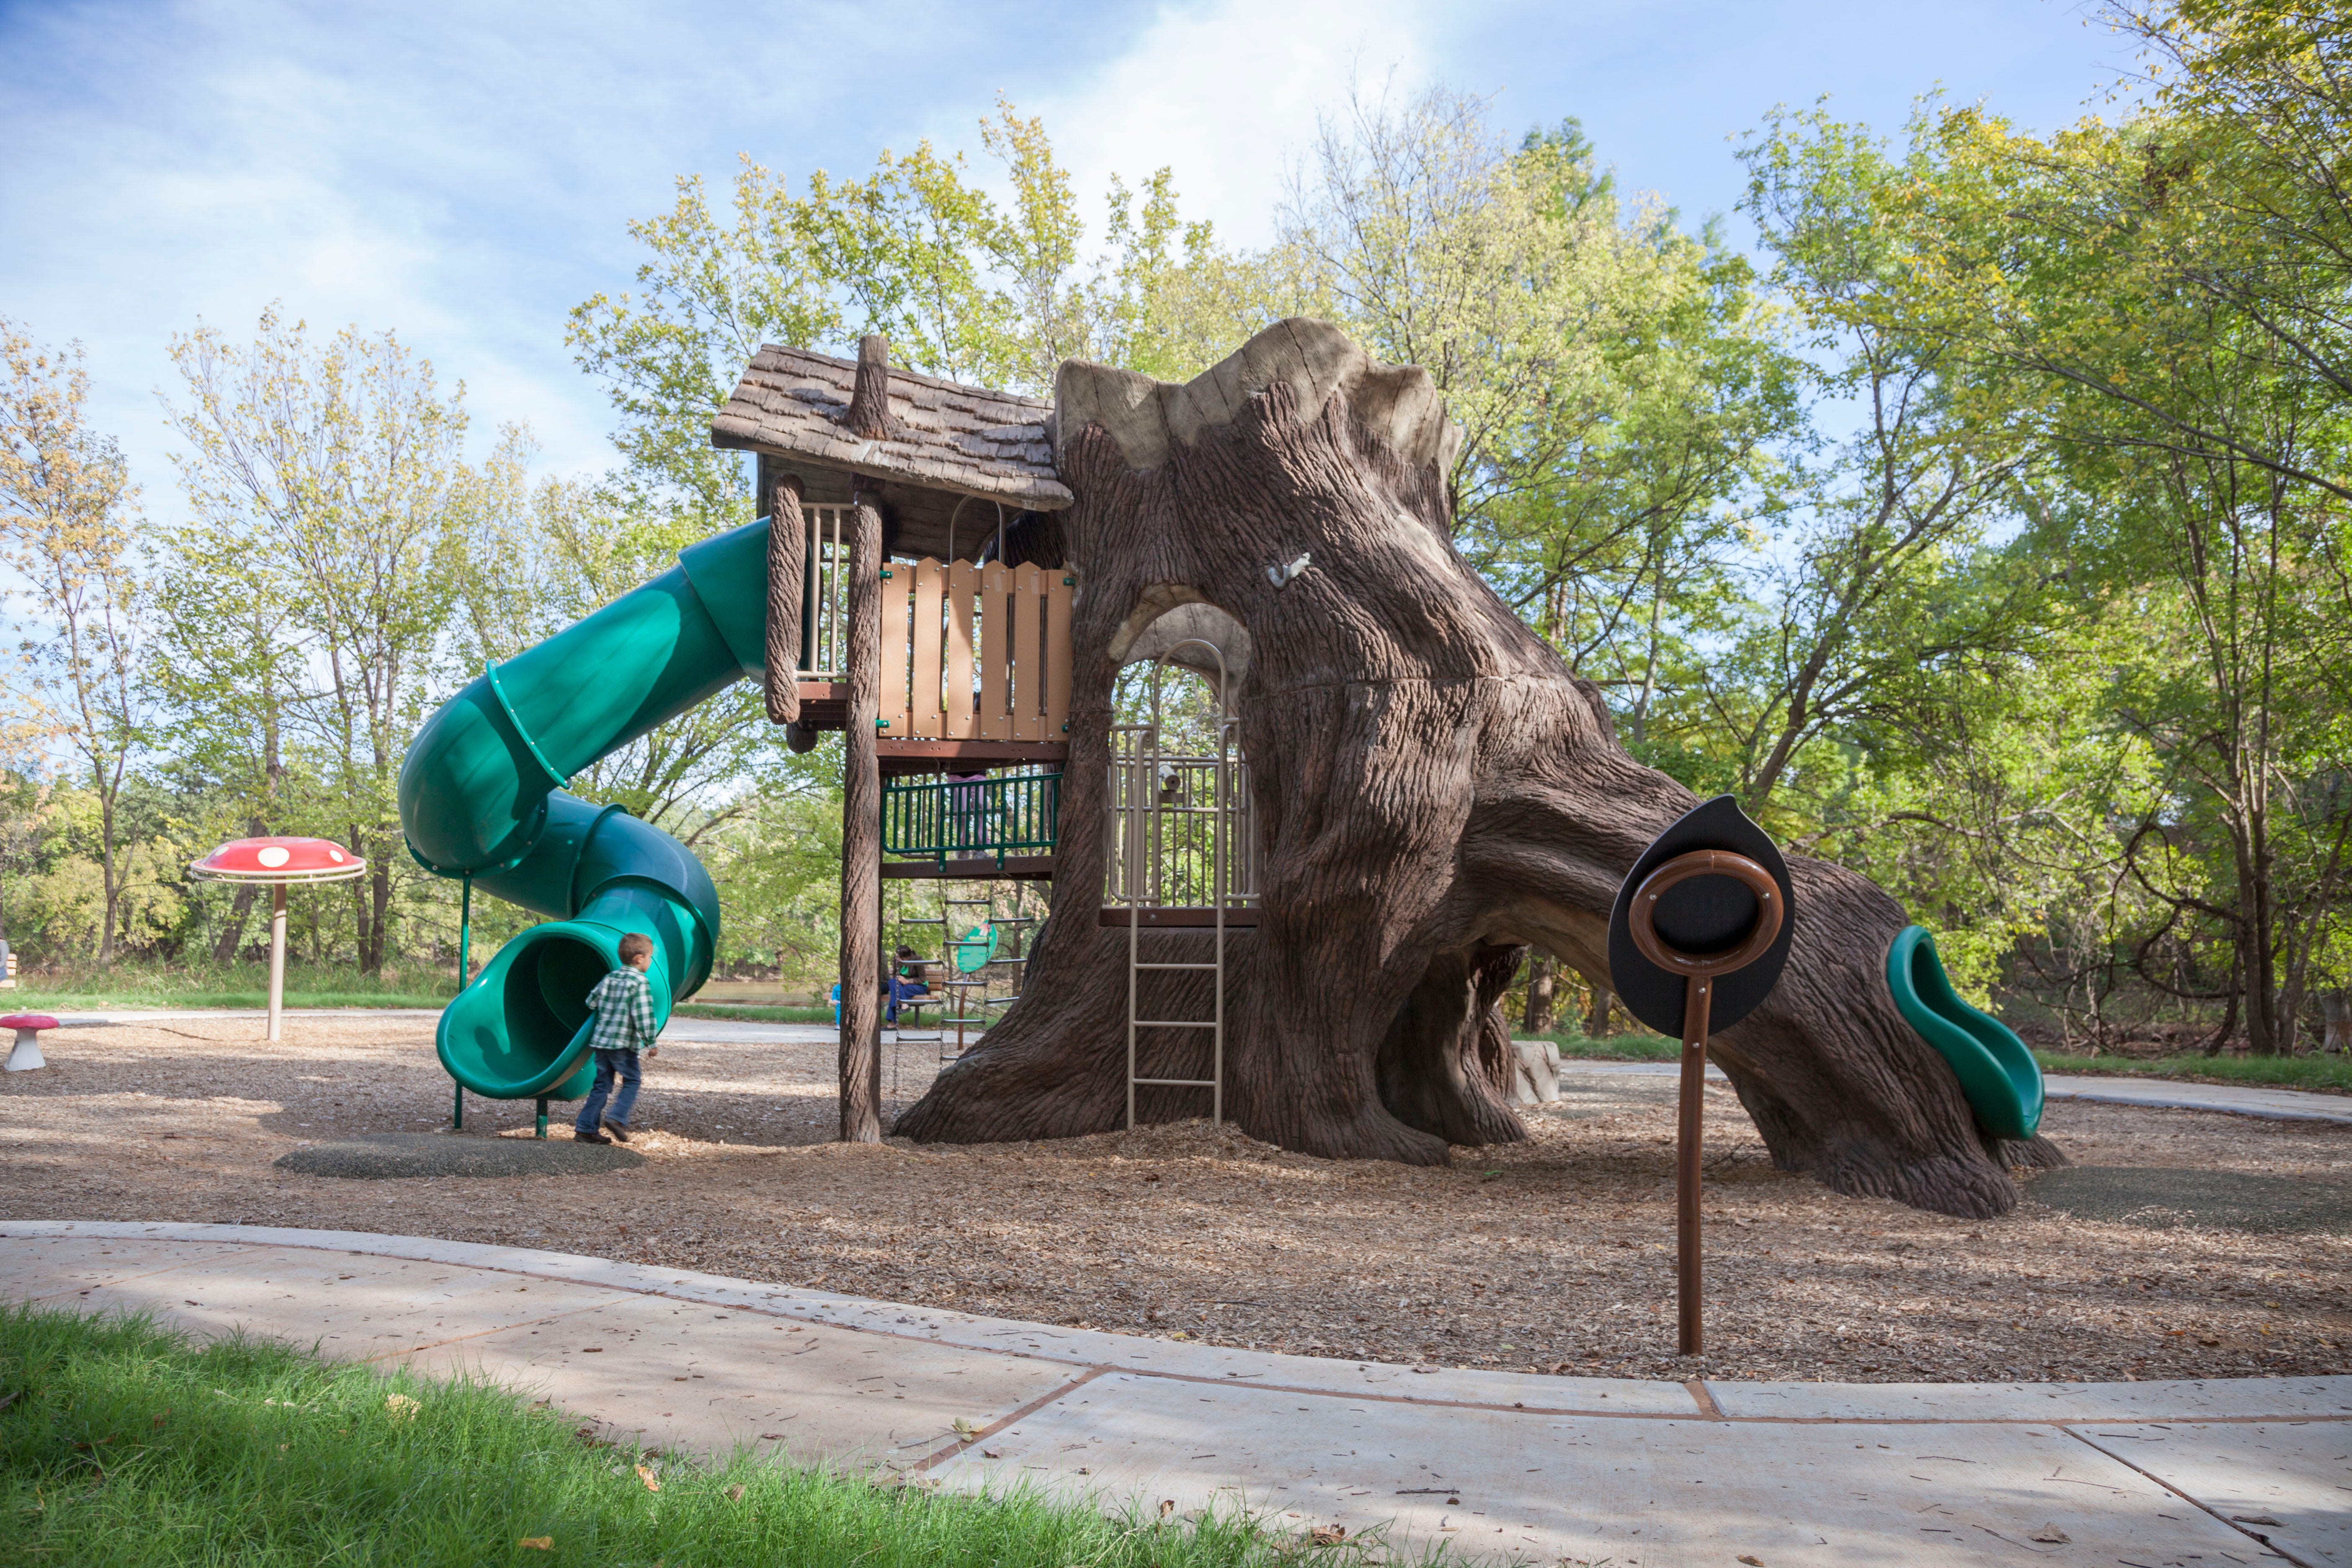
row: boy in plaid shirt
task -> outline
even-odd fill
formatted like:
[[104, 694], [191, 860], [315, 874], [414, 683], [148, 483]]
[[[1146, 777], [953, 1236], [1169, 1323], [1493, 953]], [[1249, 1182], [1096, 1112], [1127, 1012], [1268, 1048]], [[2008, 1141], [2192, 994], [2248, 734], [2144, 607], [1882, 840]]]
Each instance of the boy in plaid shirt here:
[[[646, 973], [654, 948], [648, 937], [634, 932], [623, 935], [617, 946], [622, 966], [607, 973], [585, 999], [595, 1018], [592, 1042], [596, 1067], [593, 1087], [575, 1124], [575, 1141], [604, 1144], [628, 1141], [628, 1120], [640, 1087], [639, 1050], [654, 1043], [657, 1031]], [[612, 1099], [610, 1118], [604, 1118], [606, 1100], [617, 1079], [620, 1089]]]

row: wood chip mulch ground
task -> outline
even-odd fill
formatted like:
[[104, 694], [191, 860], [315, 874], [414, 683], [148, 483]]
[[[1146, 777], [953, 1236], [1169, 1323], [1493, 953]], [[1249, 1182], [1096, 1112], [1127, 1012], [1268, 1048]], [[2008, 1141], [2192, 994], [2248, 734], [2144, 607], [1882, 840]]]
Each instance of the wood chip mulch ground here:
[[[1333, 1357], [1567, 1373], [1871, 1381], [2074, 1380], [2340, 1373], [2352, 1364], [2352, 1242], [2343, 1205], [2313, 1208], [2336, 1228], [2260, 1232], [2228, 1223], [2267, 1187], [2352, 1191], [2352, 1127], [2054, 1101], [2043, 1128], [2081, 1165], [2125, 1172], [2095, 1182], [2107, 1217], [2080, 1218], [2031, 1195], [2006, 1219], [1971, 1223], [1840, 1194], [1773, 1169], [1738, 1102], [1717, 1088], [1707, 1116], [1708, 1355], [1673, 1356], [1672, 1082], [1570, 1074], [1562, 1103], [1527, 1112], [1532, 1140], [1427, 1169], [1294, 1156], [1201, 1121], [1045, 1143], [979, 1147], [835, 1144], [831, 1045], [670, 1044], [647, 1068], [635, 1168], [594, 1174], [352, 1180], [279, 1169], [272, 1162], [303, 1144], [446, 1125], [451, 1088], [434, 1058], [428, 1020], [293, 1016], [283, 1043], [262, 1045], [257, 1021], [205, 1019], [65, 1030], [46, 1037], [50, 1069], [0, 1078], [0, 1218], [179, 1220], [361, 1229], [562, 1249], [987, 1314]], [[2231, 1173], [2231, 1210], [2132, 1204], [2131, 1170]], [[467, 1136], [528, 1136], [532, 1107], [468, 1099]], [[895, 1062], [897, 1104], [911, 1103], [931, 1073], [931, 1047], [907, 1046]]]

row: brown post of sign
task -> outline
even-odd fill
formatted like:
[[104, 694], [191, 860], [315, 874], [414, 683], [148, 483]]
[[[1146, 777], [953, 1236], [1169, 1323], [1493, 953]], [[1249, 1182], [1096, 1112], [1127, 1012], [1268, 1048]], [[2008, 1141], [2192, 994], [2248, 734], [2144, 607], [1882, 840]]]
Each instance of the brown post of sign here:
[[[1714, 980], [1747, 967], [1771, 948], [1785, 917], [1778, 886], [1762, 864], [1728, 851], [1698, 850], [1671, 858], [1653, 871], [1635, 891], [1628, 919], [1629, 934], [1643, 956], [1659, 967], [1685, 976], [1685, 994], [1678, 1111], [1677, 1173], [1677, 1263], [1679, 1353], [1699, 1354], [1703, 1347], [1703, 1296], [1700, 1198], [1706, 1054]], [[1758, 901], [1758, 912], [1748, 931], [1737, 945], [1717, 952], [1692, 954], [1669, 947], [1657, 933], [1654, 922], [1659, 898], [1675, 885], [1698, 876], [1726, 876], [1747, 886]]]
[[1681, 1354], [1699, 1354], [1703, 1342], [1700, 1205], [1705, 1077], [1711, 982], [1702, 979], [1686, 980], [1678, 1107], [1676, 1186], [1677, 1222], [1678, 1344]]
[[840, 1139], [845, 1142], [880, 1142], [880, 831], [881, 796], [877, 743], [883, 582], [880, 515], [869, 499], [860, 498], [854, 510], [848, 575], [846, 646], [847, 711], [845, 724], [840, 954], [841, 1006], [839, 1034]]

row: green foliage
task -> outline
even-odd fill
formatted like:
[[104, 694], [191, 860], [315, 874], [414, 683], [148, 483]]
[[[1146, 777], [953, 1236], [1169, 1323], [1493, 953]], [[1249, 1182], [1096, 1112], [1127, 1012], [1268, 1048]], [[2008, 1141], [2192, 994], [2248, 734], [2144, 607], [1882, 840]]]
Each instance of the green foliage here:
[[1367, 1560], [1361, 1548], [1319, 1549], [1234, 1511], [1165, 1521], [1135, 1510], [1118, 1518], [1024, 1490], [971, 1498], [746, 1457], [706, 1460], [595, 1442], [572, 1419], [496, 1385], [329, 1363], [287, 1347], [236, 1337], [201, 1347], [144, 1321], [0, 1306], [0, 1564], [141, 1568], [231, 1562], [260, 1568], [331, 1562], [421, 1568], [525, 1561], [552, 1564], [923, 1564], [1054, 1568], [1079, 1561], [1115, 1568]]
[[[1, 729], [0, 912], [26, 952], [61, 963], [121, 946], [196, 977], [250, 955], [259, 923], [228, 889], [190, 889], [176, 868], [217, 838], [263, 826], [337, 836], [377, 860], [374, 884], [297, 903], [297, 954], [319, 965], [453, 964], [457, 890], [409, 865], [391, 816], [393, 770], [415, 724], [460, 682], [667, 569], [679, 548], [751, 517], [740, 457], [709, 447], [709, 421], [762, 342], [843, 352], [877, 331], [911, 369], [1042, 395], [1069, 356], [1189, 378], [1285, 314], [1328, 316], [1381, 357], [1429, 370], [1464, 436], [1446, 479], [1463, 555], [1606, 701], [1628, 752], [1703, 793], [1731, 792], [1790, 847], [1864, 872], [1932, 928], [1962, 990], [2069, 1047], [2163, 1027], [2240, 1031], [2257, 1052], [2298, 1050], [2352, 983], [2352, 212], [2340, 190], [2352, 21], [2345, 7], [2115, 0], [2105, 16], [2142, 51], [2143, 106], [2044, 136], [1929, 99], [1894, 140], [1817, 110], [1773, 113], [1742, 149], [1755, 255], [1617, 183], [1573, 119], [1507, 136], [1475, 95], [1349, 100], [1306, 150], [1267, 247], [1242, 251], [1183, 216], [1165, 166], [1087, 212], [1041, 121], [1002, 100], [982, 124], [980, 166], [921, 142], [852, 177], [743, 163], [724, 196], [684, 179], [668, 211], [630, 226], [643, 251], [633, 286], [574, 309], [566, 342], [613, 401], [618, 467], [596, 481], [535, 477], [527, 431], [467, 455], [463, 405], [390, 334], [314, 338], [270, 312], [249, 347], [204, 329], [176, 342], [193, 520], [122, 580], [147, 641], [135, 683], [89, 732], [123, 765], [57, 775], [32, 728]], [[790, 754], [740, 686], [587, 769], [572, 787], [652, 819], [698, 848], [728, 905], [721, 964], [822, 987], [838, 953], [837, 753]], [[100, 498], [119, 477], [93, 437], [62, 442]], [[526, 918], [485, 900], [474, 937], [485, 954]]]
[[750, 519], [740, 458], [709, 447], [709, 423], [762, 342], [847, 353], [859, 335], [887, 334], [896, 363], [925, 374], [1047, 395], [1062, 359], [1084, 357], [1189, 377], [1265, 321], [1275, 269], [1222, 252], [1209, 226], [1180, 222], [1171, 172], [1161, 168], [1145, 184], [1140, 212], [1125, 184], [1112, 181], [1106, 226], [1108, 251], [1090, 262], [1082, 256], [1084, 226], [1075, 195], [1041, 123], [1003, 100], [982, 126], [983, 146], [1012, 188], [1009, 210], [982, 190], [961, 154], [940, 154], [926, 140], [904, 155], [885, 150], [864, 179], [812, 172], [799, 195], [787, 179], [746, 156], [733, 183], [730, 221], [719, 221], [699, 177], [681, 177], [670, 213], [629, 226], [646, 252], [633, 293], [597, 294], [571, 311], [566, 337], [583, 370], [603, 382], [623, 423], [617, 436], [628, 486], [668, 494], [712, 528]]

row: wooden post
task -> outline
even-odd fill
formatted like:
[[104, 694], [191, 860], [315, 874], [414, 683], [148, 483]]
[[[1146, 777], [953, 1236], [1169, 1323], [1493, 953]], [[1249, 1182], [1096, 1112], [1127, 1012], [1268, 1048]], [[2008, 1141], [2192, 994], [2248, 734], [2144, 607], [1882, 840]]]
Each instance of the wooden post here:
[[[761, 499], [768, 503], [771, 529], [767, 556], [767, 602], [764, 639], [765, 704], [772, 723], [795, 724], [800, 717], [796, 679], [802, 647], [803, 601], [806, 543], [803, 509], [803, 484], [796, 475], [775, 476]], [[762, 458], [758, 468], [764, 479], [770, 475], [770, 463]]]
[[880, 1050], [879, 1047], [881, 798], [877, 747], [882, 597], [881, 519], [873, 503], [861, 497], [854, 507], [847, 576], [846, 701], [840, 945], [840, 1139], [845, 1142], [880, 1142]]

